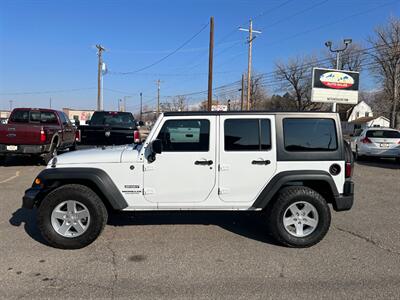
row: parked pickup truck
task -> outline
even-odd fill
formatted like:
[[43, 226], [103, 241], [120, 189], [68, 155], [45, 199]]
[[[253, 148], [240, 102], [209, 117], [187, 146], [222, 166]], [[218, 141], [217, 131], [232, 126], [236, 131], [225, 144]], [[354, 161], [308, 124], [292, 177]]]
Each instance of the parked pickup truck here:
[[120, 145], [136, 143], [140, 142], [140, 137], [137, 125], [138, 125], [131, 112], [101, 111], [96, 111], [92, 116], [91, 120], [87, 121], [87, 125], [78, 126], [78, 143], [82, 145]]
[[73, 151], [76, 146], [76, 129], [71, 123], [67, 117], [63, 112], [49, 109], [16, 108], [12, 112], [7, 124], [0, 124], [0, 161], [9, 155], [25, 155], [42, 156], [46, 163], [51, 159], [55, 151], [68, 148]]

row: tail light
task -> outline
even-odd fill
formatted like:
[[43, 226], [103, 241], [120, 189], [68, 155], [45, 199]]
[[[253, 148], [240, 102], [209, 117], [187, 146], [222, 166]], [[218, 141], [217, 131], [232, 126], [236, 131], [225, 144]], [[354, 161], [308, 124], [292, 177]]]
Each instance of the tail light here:
[[345, 165], [345, 177], [348, 178], [352, 176], [352, 164], [350, 162], [346, 162]]
[[78, 129], [75, 133], [75, 138], [76, 142], [81, 142], [81, 131], [79, 130]]
[[46, 140], [46, 134], [43, 128], [41, 128], [40, 135], [40, 142], [44, 143]]
[[135, 130], [134, 133], [134, 143], [140, 143], [140, 134], [138, 130]]
[[372, 143], [370, 139], [368, 137], [364, 137], [366, 138], [361, 139], [361, 142], [365, 144], [369, 144]]

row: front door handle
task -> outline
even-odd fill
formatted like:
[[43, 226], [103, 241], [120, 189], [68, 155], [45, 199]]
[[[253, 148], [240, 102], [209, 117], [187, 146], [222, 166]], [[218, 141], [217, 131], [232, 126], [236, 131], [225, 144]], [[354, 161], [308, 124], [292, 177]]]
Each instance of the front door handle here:
[[269, 160], [253, 160], [252, 163], [254, 165], [268, 165], [272, 162]]
[[196, 165], [207, 165], [209, 166], [213, 164], [213, 161], [211, 160], [202, 160], [198, 161], [198, 160], [193, 163]]

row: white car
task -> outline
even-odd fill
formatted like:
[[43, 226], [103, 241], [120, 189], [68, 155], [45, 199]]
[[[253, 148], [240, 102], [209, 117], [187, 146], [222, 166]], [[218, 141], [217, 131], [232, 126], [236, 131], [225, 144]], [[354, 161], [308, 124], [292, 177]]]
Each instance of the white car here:
[[397, 160], [400, 160], [400, 131], [394, 129], [388, 128], [384, 128], [375, 127], [371, 128], [368, 128], [362, 131], [359, 135], [354, 137], [351, 141], [351, 147], [353, 152], [356, 159], [360, 159], [364, 157], [394, 158]]
[[61, 248], [81, 248], [93, 242], [101, 232], [107, 221], [107, 214], [110, 209], [127, 211], [202, 210], [260, 211], [260, 216], [265, 217], [271, 232], [277, 240], [290, 247], [308, 247], [319, 242], [327, 232], [331, 221], [329, 204], [338, 212], [352, 208], [354, 196], [353, 192], [351, 150], [342, 138], [339, 115], [331, 113], [299, 113], [213, 112], [162, 113], [144, 143], [124, 146], [83, 150], [57, 156], [36, 178], [31, 188], [26, 191], [23, 200], [23, 207], [28, 208], [38, 207], [38, 226], [44, 238], [53, 246]]

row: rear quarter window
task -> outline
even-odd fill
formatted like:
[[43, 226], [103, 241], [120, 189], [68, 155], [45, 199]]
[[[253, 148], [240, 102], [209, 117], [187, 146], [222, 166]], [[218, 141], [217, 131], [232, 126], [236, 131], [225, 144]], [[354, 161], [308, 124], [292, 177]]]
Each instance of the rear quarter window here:
[[333, 119], [315, 118], [287, 118], [283, 120], [284, 146], [286, 151], [298, 152], [321, 151], [334, 151], [338, 149], [337, 135], [336, 130], [335, 122]]

